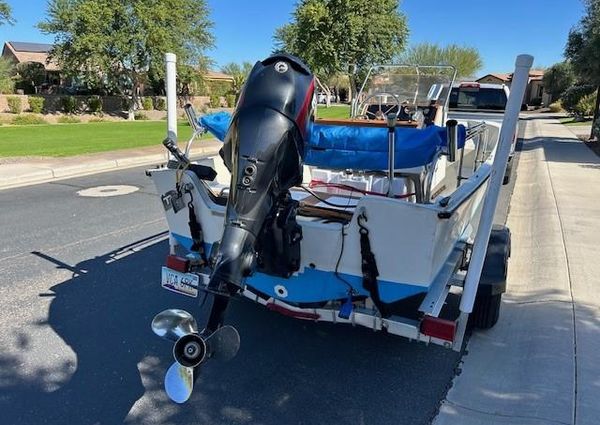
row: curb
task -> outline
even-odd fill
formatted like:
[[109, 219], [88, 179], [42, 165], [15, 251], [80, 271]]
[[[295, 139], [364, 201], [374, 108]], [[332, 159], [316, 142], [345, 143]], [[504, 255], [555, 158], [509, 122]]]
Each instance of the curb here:
[[[69, 166], [65, 166], [53, 168], [42, 164], [38, 166], [36, 165], [32, 171], [25, 174], [14, 175], [14, 177], [3, 177], [0, 183], [0, 190], [10, 189], [44, 183], [53, 182], [75, 177], [79, 177], [103, 173], [111, 171], [128, 169], [146, 165], [147, 166], [163, 164], [168, 161], [168, 152], [160, 154], [155, 154], [133, 157], [126, 157], [107, 160], [92, 160]], [[204, 147], [192, 150], [192, 158], [212, 156], [218, 154], [219, 147]], [[4, 167], [14, 167], [16, 172], [16, 167], [24, 164], [9, 164]]]

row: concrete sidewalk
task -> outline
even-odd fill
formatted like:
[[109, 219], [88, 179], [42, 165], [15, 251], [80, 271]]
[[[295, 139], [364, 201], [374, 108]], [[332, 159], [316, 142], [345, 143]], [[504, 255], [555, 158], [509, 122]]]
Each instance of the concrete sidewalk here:
[[[122, 150], [60, 158], [0, 158], [0, 190], [74, 177], [127, 168], [165, 163], [169, 158], [166, 150], [161, 144], [151, 147]], [[216, 155], [223, 144], [215, 139], [195, 141], [190, 156], [195, 157]]]
[[508, 222], [512, 232], [512, 255], [509, 266], [508, 291], [504, 296], [500, 320], [492, 330], [475, 332], [470, 339], [461, 367], [462, 371], [455, 379], [433, 423], [437, 425], [510, 424], [598, 424], [600, 416], [600, 265], [598, 250], [600, 240], [600, 159], [557, 120], [539, 118], [528, 120]]

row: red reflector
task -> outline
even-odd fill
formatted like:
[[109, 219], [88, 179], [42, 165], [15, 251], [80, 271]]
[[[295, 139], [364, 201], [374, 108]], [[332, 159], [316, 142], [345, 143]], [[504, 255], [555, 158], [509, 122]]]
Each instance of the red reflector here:
[[167, 256], [166, 265], [169, 268], [183, 273], [187, 273], [189, 269], [189, 260], [184, 258], [173, 255]]
[[420, 330], [423, 334], [448, 341], [453, 341], [456, 329], [456, 322], [430, 316], [425, 316], [421, 323]]
[[281, 305], [273, 303], [268, 303], [266, 306], [267, 309], [274, 311], [286, 316], [291, 317], [302, 319], [314, 320], [318, 320], [321, 316], [315, 313], [296, 311], [287, 308]]

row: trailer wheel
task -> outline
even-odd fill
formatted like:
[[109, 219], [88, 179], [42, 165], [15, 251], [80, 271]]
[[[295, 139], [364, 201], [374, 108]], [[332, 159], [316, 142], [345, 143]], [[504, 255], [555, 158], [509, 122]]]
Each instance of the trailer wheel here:
[[511, 243], [510, 232], [507, 227], [494, 224], [490, 237], [479, 285], [472, 312], [469, 319], [469, 325], [476, 328], [483, 329], [488, 329], [493, 327], [497, 322], [499, 318], [502, 293], [506, 292], [506, 281], [508, 265], [511, 249]]
[[499, 318], [501, 301], [502, 294], [490, 295], [486, 295], [478, 294], [476, 297], [474, 306], [470, 318], [471, 326], [480, 329], [490, 329], [496, 324]]

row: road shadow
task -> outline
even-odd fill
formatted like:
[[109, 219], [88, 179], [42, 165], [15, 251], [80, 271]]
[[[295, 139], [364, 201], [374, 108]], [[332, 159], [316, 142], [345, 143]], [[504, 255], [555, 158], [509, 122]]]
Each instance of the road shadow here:
[[[229, 363], [211, 362], [204, 367], [191, 400], [186, 405], [175, 405], [169, 401], [162, 390], [164, 373], [172, 361], [170, 344], [153, 335], [149, 327], [152, 316], [166, 308], [182, 308], [192, 312], [200, 312], [197, 300], [176, 295], [162, 289], [159, 284], [160, 267], [169, 248], [164, 241], [141, 249], [124, 248], [71, 266], [43, 253], [36, 254], [74, 273], [71, 278], [48, 289], [52, 292], [41, 296], [53, 296], [46, 323], [77, 355], [76, 365], [66, 363], [55, 370], [23, 370], [19, 355], [0, 354], [0, 404], [2, 423], [26, 425], [51, 424], [143, 424], [152, 423], [239, 424], [351, 423], [362, 424], [428, 424], [447, 390], [461, 355], [437, 346], [430, 346], [362, 328], [300, 321], [281, 316], [245, 300], [233, 300], [226, 322], [237, 327], [243, 340], [239, 355]], [[51, 376], [63, 376], [55, 389], [49, 390], [43, 384]], [[23, 335], [23, 349], [27, 350], [27, 335]]]

